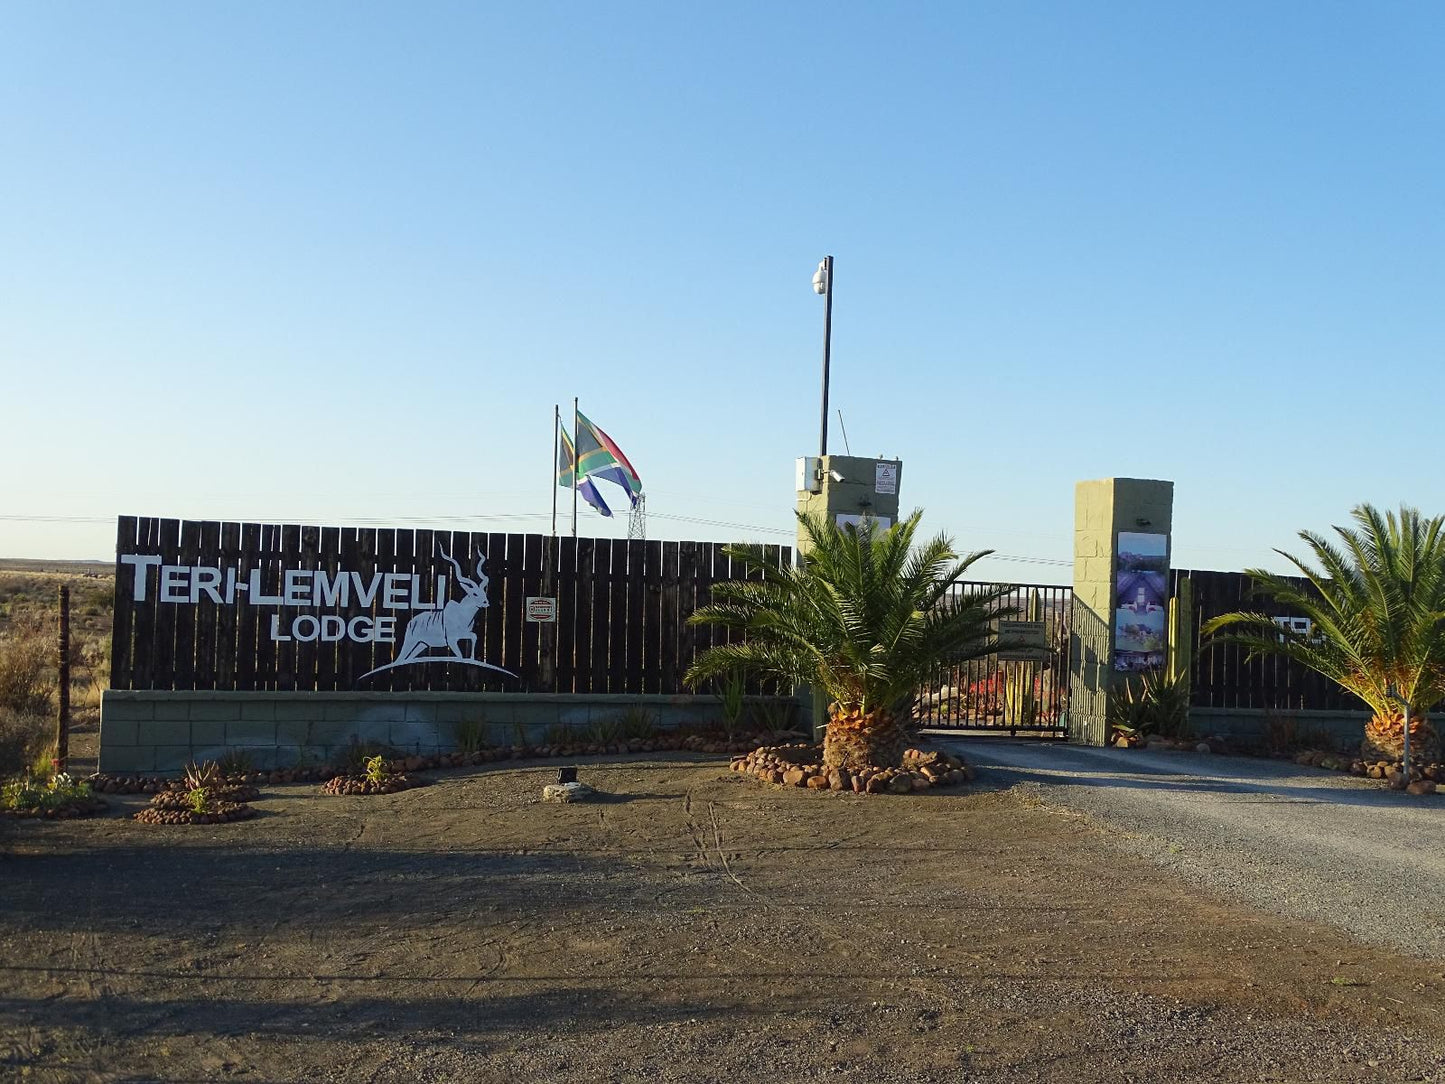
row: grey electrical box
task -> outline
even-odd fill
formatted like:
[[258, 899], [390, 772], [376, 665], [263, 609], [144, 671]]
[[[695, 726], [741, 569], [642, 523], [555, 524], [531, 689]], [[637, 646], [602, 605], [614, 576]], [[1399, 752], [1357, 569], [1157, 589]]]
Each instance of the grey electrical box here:
[[799, 492], [816, 493], [821, 492], [822, 484], [818, 457], [801, 457], [796, 460], [796, 472], [795, 489]]
[[[900, 460], [830, 455], [821, 457], [806, 457], [798, 459], [797, 510], [809, 514], [824, 513], [840, 524], [857, 523], [864, 517], [872, 517], [882, 526], [892, 526], [898, 520], [901, 465]], [[800, 552], [807, 547], [800, 536], [799, 542]]]

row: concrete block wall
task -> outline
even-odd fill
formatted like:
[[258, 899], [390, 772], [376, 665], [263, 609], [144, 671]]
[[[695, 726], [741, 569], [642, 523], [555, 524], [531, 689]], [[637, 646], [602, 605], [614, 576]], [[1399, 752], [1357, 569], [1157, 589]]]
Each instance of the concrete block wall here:
[[1246, 742], [1263, 741], [1273, 724], [1272, 720], [1291, 720], [1298, 741], [1333, 746], [1343, 751], [1356, 752], [1364, 736], [1364, 728], [1371, 716], [1369, 711], [1318, 711], [1314, 710], [1268, 711], [1258, 709], [1194, 707], [1190, 712], [1190, 727], [1196, 736], [1203, 737], [1217, 734]]
[[407, 753], [425, 755], [456, 750], [458, 724], [479, 723], [486, 727], [486, 740], [493, 745], [540, 742], [547, 729], [560, 725], [581, 729], [618, 718], [632, 709], [646, 710], [662, 728], [713, 723], [722, 718], [717, 696], [403, 693], [158, 692], [107, 690], [102, 697], [99, 768], [106, 773], [175, 773], [189, 761], [215, 759], [231, 751], [244, 751], [258, 771], [335, 761], [352, 742], [377, 742]]

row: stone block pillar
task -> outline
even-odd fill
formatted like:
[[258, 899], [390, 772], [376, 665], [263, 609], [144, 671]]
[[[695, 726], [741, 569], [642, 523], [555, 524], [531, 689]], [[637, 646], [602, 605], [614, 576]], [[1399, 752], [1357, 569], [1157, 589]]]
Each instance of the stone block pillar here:
[[[890, 526], [897, 522], [899, 510], [899, 492], [901, 480], [901, 461], [847, 456], [801, 457], [797, 462], [797, 510], [802, 513], [823, 513], [836, 520], [843, 516], [842, 522], [865, 515], [877, 518], [882, 526]], [[798, 534], [798, 553], [805, 553], [807, 546], [801, 529]]]
[[[1070, 658], [1069, 740], [1098, 746], [1106, 743], [1108, 702], [1128, 672], [1153, 664], [1154, 626], [1158, 626], [1160, 666], [1167, 655], [1168, 613], [1168, 564], [1171, 552], [1173, 482], [1159, 480], [1112, 478], [1077, 483]], [[1156, 570], [1162, 567], [1163, 597], [1159, 597]], [[1121, 562], [1120, 536], [1125, 536], [1124, 556]]]

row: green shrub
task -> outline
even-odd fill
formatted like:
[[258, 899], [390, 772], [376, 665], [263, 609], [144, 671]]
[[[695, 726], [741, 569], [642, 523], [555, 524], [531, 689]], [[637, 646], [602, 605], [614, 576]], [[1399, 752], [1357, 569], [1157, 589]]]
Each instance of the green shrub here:
[[1152, 734], [1175, 739], [1189, 738], [1190, 685], [1187, 672], [1172, 676], [1161, 668], [1128, 675], [1110, 701], [1107, 720], [1110, 730], [1132, 739], [1141, 739]]
[[54, 751], [56, 724], [51, 717], [16, 711], [7, 707], [0, 707], [0, 778], [6, 778], [30, 771], [43, 775], [49, 775], [49, 763]]
[[223, 777], [233, 777], [251, 774], [254, 770], [252, 758], [244, 749], [228, 749], [215, 762], [218, 769]]
[[640, 705], [636, 705], [616, 715], [593, 723], [586, 733], [591, 743], [603, 745], [620, 745], [633, 740], [645, 740], [658, 734], [658, 725], [656, 715]]
[[745, 676], [740, 670], [732, 670], [718, 684], [726, 736], [731, 742], [739, 728], [744, 710]]
[[767, 735], [780, 735], [791, 733], [796, 727], [797, 704], [791, 698], [778, 698], [756, 700], [751, 707], [751, 719], [758, 732]]
[[458, 751], [470, 754], [480, 752], [488, 747], [486, 723], [479, 720], [468, 720], [457, 724], [455, 735], [455, 741]]
[[542, 736], [540, 744], [544, 746], [565, 746], [581, 744], [586, 735], [583, 730], [572, 725], [563, 723], [558, 723], [547, 727]]
[[91, 797], [91, 789], [88, 783], [74, 781], [67, 773], [59, 773], [48, 780], [27, 775], [23, 778], [0, 786], [0, 808], [16, 810], [48, 809], [58, 807], [74, 799]]
[[55, 646], [43, 623], [35, 620], [20, 621], [0, 636], [0, 708], [22, 714], [48, 716], [53, 710], [56, 679], [53, 669]]
[[358, 742], [354, 738], [341, 754], [341, 763], [347, 774], [353, 775], [364, 774], [368, 761], [378, 756], [386, 760], [399, 759], [403, 754], [389, 746], [374, 741]]

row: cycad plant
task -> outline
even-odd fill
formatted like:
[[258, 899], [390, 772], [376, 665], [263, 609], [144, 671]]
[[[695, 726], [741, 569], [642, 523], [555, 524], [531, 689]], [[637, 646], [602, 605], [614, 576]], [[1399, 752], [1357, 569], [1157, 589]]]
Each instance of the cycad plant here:
[[711, 603], [692, 614], [691, 623], [721, 626], [740, 634], [736, 641], [702, 653], [685, 676], [691, 686], [738, 670], [791, 684], [809, 684], [821, 689], [829, 701], [823, 760], [832, 767], [896, 766], [901, 762], [909, 705], [918, 687], [941, 667], [997, 652], [996, 619], [1014, 612], [999, 603], [1007, 587], [950, 593], [971, 565], [992, 550], [960, 556], [943, 534], [914, 548], [921, 511], [889, 528], [880, 528], [873, 519], [842, 527], [823, 516], [798, 516], [811, 548], [798, 567], [782, 568], [768, 561], [761, 546], [732, 546], [727, 553], [762, 578], [715, 584]]
[[1276, 551], [1300, 570], [1315, 590], [1262, 570], [1249, 570], [1256, 591], [1309, 618], [1312, 628], [1307, 634], [1279, 627], [1268, 614], [1240, 611], [1215, 618], [1204, 626], [1204, 633], [1247, 646], [1251, 658], [1267, 654], [1283, 655], [1323, 675], [1363, 701], [1373, 711], [1362, 744], [1362, 756], [1372, 760], [1402, 760], [1405, 704], [1409, 703], [1411, 759], [1439, 759], [1439, 740], [1426, 715], [1445, 694], [1445, 516], [1426, 519], [1413, 507], [1383, 514], [1365, 503], [1352, 511], [1357, 528], [1334, 527], [1339, 543], [1307, 530], [1299, 534], [1314, 554], [1319, 570], [1283, 551]]

